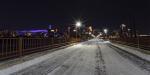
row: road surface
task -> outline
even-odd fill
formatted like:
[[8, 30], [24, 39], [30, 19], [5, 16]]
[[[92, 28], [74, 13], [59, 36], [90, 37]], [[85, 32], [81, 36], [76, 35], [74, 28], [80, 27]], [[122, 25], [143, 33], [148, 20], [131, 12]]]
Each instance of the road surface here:
[[141, 67], [136, 63], [121, 54], [113, 48], [108, 45], [109, 42], [97, 39], [92, 39], [92, 40], [81, 43], [64, 49], [51, 53], [46, 60], [39, 63], [26, 68], [16, 72], [15, 72], [10, 75], [150, 75], [149, 73], [150, 71]]

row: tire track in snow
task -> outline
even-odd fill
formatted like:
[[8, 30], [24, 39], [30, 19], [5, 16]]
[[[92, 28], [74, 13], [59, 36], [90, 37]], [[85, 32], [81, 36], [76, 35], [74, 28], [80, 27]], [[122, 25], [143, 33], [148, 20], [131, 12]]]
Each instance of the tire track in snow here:
[[95, 57], [96, 61], [96, 65], [95, 69], [96, 69], [95, 75], [108, 75], [106, 73], [106, 69], [105, 64], [101, 51], [100, 45], [97, 44], [98, 48], [96, 52], [96, 59]]
[[[56, 69], [51, 72], [48, 73], [48, 75], [65, 75], [67, 71], [71, 72], [74, 70], [71, 70], [75, 68], [74, 67], [79, 63], [76, 63], [80, 61], [77, 61], [81, 58], [78, 58], [82, 55], [83, 51], [78, 51], [77, 53], [73, 53], [75, 54], [68, 59], [60, 66], [56, 68]], [[72, 75], [70, 74], [72, 73], [68, 74], [66, 75]], [[71, 68], [71, 69], [70, 70], [70, 68]]]
[[11, 75], [46, 75], [50, 72], [51, 72], [57, 68], [58, 67], [62, 65], [63, 63], [64, 62], [71, 57], [74, 53], [78, 52], [78, 49], [74, 49], [70, 51], [65, 53], [64, 51], [63, 54], [61, 54], [56, 57], [50, 59], [46, 61], [44, 61], [41, 63], [37, 64], [25, 69]]

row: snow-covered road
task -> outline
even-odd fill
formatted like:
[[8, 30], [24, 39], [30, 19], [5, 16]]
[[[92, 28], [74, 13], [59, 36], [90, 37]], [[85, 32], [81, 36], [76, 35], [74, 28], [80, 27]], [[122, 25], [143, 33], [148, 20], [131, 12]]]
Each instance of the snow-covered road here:
[[[30, 62], [30, 63], [26, 62], [26, 63], [23, 64], [19, 66], [16, 65], [9, 68], [4, 70], [0, 71], [0, 74], [4, 74], [19, 75], [150, 75], [148, 71], [140, 67], [135, 64], [130, 60], [126, 58], [119, 53], [115, 50], [106, 44], [109, 42], [104, 42], [101, 40], [96, 39], [92, 39], [92, 40], [81, 43], [64, 49], [51, 53], [39, 58], [35, 58], [38, 60], [44, 60], [42, 61], [37, 63], [37, 60], [35, 65], [31, 64], [33, 65], [30, 64], [31, 63], [35, 63], [35, 61]], [[11, 71], [8, 69], [16, 70], [14, 69], [16, 68], [19, 67], [21, 69], [12, 72], [8, 72], [7, 71]], [[25, 66], [29, 65], [29, 63], [30, 65], [30, 67], [26, 67]], [[26, 68], [21, 68], [20, 66], [21, 66]], [[2, 73], [5, 72], [6, 72], [8, 73]]]

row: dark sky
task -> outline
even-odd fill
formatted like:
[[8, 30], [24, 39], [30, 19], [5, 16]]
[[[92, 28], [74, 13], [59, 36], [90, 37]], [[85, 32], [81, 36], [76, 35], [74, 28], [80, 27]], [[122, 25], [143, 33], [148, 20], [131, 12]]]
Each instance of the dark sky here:
[[134, 21], [129, 19], [131, 19], [131, 17], [134, 17], [135, 22], [134, 23], [139, 30], [139, 31], [144, 32], [150, 32], [150, 30], [148, 30], [150, 27], [150, 4], [148, 0], [53, 0], [23, 0], [2, 0], [4, 1], [0, 1], [0, 27], [2, 28], [15, 29], [21, 29], [40, 28], [46, 28], [48, 24], [61, 25], [61, 26], [66, 25], [72, 24], [76, 21], [74, 20], [80, 19], [87, 25], [93, 25], [100, 28], [107, 27], [114, 28], [112, 29], [119, 27], [120, 24], [123, 23], [128, 24], [126, 25], [131, 25], [131, 21], [132, 23]]

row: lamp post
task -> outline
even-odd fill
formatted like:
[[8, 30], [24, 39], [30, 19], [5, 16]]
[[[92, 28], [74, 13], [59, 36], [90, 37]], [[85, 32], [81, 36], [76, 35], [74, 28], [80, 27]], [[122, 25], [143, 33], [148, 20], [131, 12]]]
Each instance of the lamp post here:
[[107, 38], [108, 29], [105, 29], [103, 30]]
[[104, 33], [107, 34], [108, 33], [108, 29], [104, 29]]
[[81, 27], [81, 22], [79, 21], [77, 22], [76, 22], [75, 26], [76, 24], [76, 40], [77, 42], [77, 38], [78, 30], [77, 29]]

